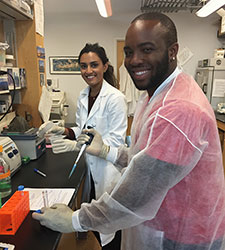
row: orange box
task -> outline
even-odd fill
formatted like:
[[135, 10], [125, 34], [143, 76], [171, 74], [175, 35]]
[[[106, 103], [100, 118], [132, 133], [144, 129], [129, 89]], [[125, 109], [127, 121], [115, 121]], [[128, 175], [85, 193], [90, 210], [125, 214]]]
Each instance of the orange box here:
[[29, 202], [29, 192], [27, 191], [16, 191], [0, 210], [0, 234], [5, 235], [14, 235], [21, 224], [29, 212], [30, 211]]

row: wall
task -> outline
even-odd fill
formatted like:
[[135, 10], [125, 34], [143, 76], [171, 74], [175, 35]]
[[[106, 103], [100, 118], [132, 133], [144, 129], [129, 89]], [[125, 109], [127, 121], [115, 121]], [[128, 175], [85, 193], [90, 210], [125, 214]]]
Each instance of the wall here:
[[[119, 38], [124, 38], [128, 25], [133, 18], [140, 13], [139, 11], [130, 13], [123, 15], [106, 19], [99, 16], [97, 12], [95, 13], [61, 13], [57, 14], [46, 11], [45, 14], [45, 42], [47, 69], [47, 78], [59, 79], [59, 88], [66, 92], [69, 107], [67, 121], [70, 123], [75, 122], [76, 102], [79, 93], [86, 85], [80, 75], [50, 75], [48, 71], [48, 56], [61, 56], [78, 55], [80, 50], [82, 49], [86, 42], [97, 42], [105, 48], [108, 56], [112, 64], [115, 66], [116, 60], [116, 54], [115, 41]], [[186, 46], [191, 50], [194, 55], [190, 61], [184, 66], [184, 71], [194, 76], [198, 60], [213, 57], [214, 49], [221, 47], [221, 42], [217, 38], [217, 32], [219, 25], [218, 21], [219, 16], [216, 14], [204, 19], [199, 18], [188, 12], [180, 12], [182, 13], [171, 14], [169, 15], [174, 21], [177, 27], [178, 31], [179, 44], [181, 49]]]

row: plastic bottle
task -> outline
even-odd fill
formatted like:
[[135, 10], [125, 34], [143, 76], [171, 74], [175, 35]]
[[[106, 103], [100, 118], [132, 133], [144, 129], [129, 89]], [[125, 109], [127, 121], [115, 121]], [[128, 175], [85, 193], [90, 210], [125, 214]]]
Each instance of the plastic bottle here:
[[0, 145], [0, 192], [1, 198], [3, 198], [11, 194], [12, 189], [11, 188], [10, 168], [10, 167], [5, 161], [3, 157], [3, 147], [4, 146]]

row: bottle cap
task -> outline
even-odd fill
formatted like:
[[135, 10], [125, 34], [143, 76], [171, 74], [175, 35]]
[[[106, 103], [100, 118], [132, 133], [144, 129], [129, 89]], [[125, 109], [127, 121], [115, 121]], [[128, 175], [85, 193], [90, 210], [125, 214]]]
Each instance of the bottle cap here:
[[18, 191], [20, 191], [24, 190], [24, 186], [23, 185], [19, 185], [18, 187]]

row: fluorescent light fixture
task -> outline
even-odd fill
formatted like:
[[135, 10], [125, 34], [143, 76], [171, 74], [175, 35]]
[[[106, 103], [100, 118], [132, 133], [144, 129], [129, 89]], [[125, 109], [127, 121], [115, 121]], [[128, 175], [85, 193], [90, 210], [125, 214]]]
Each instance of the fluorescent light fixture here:
[[201, 9], [196, 12], [196, 15], [200, 17], [205, 17], [211, 14], [219, 9], [224, 5], [225, 5], [225, 0], [211, 0], [206, 4], [201, 8]]
[[109, 0], [95, 0], [98, 8], [98, 10], [101, 16], [106, 18], [107, 17], [111, 16], [112, 14], [111, 1]]

